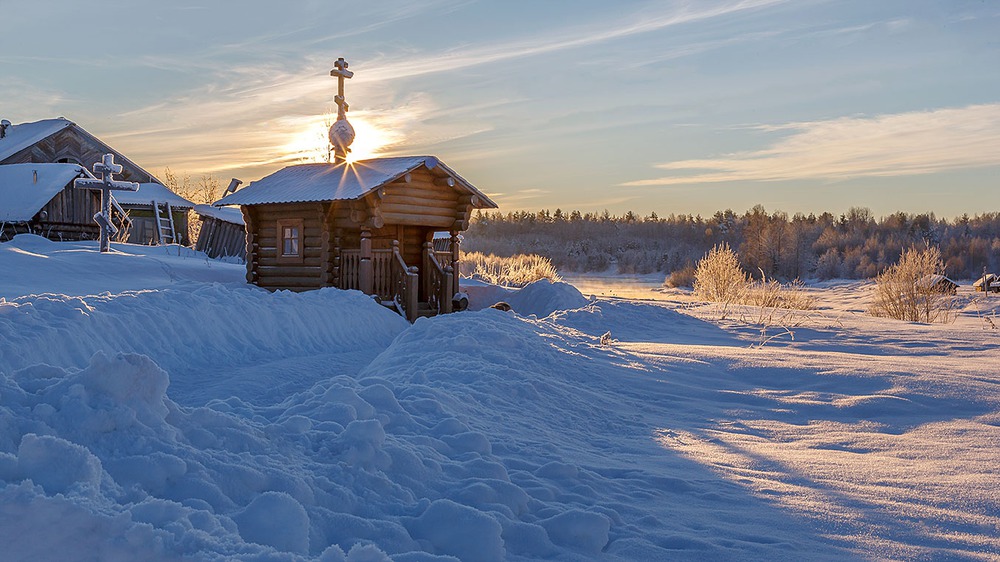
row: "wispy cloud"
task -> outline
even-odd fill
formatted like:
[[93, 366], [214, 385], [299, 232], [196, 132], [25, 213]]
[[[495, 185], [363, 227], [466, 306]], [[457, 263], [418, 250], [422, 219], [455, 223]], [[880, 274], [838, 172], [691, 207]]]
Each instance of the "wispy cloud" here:
[[675, 173], [667, 176], [623, 183], [628, 186], [658, 186], [743, 181], [763, 182], [812, 179], [833, 180], [863, 177], [892, 177], [1000, 165], [1000, 103], [865, 117], [850, 117], [831, 120], [756, 127], [762, 131], [789, 134], [764, 150], [738, 152], [717, 158], [685, 160], [660, 164], [655, 167]]
[[396, 57], [389, 62], [371, 61], [373, 68], [366, 70], [364, 81], [392, 80], [433, 73], [442, 72], [592, 45], [675, 26], [724, 16], [738, 12], [762, 8], [782, 3], [788, 0], [744, 0], [705, 7], [701, 4], [689, 5], [664, 13], [644, 13], [634, 14], [617, 22], [554, 32], [543, 38], [533, 38], [480, 47], [469, 48], [465, 47], [437, 54], [420, 54], [404, 60]]
[[[107, 139], [129, 145], [129, 152], [158, 170], [161, 162], [175, 169], [214, 173], [237, 171], [244, 174], [268, 172], [299, 157], [288, 146], [302, 146], [302, 133], [308, 134], [323, 117], [322, 110], [329, 102], [335, 82], [324, 76], [327, 62], [317, 57], [303, 57], [293, 66], [283, 57], [257, 58], [253, 64], [233, 64], [224, 56], [234, 45], [217, 48], [220, 61], [211, 56], [195, 61], [155, 55], [142, 56], [142, 64], [173, 71], [195, 67], [214, 78], [210, 83], [117, 115], [127, 121], [130, 128], [103, 132]], [[787, 0], [748, 0], [717, 3], [709, 7], [693, 5], [662, 13], [636, 13], [610, 23], [553, 32], [543, 39], [524, 39], [467, 49], [397, 56], [388, 61], [367, 61], [351, 86], [356, 98], [368, 100], [365, 115], [373, 126], [395, 133], [382, 150], [389, 153], [417, 144], [427, 147], [490, 130], [490, 123], [467, 123], [464, 131], [442, 122], [432, 126], [425, 122], [435, 107], [418, 92], [387, 95], [385, 82], [430, 73], [465, 68], [499, 61], [585, 46], [669, 27], [777, 4]], [[391, 18], [397, 20], [415, 16], [413, 10], [401, 9]], [[452, 0], [430, 0], [432, 4], [453, 5]], [[351, 116], [363, 116], [357, 109]]]

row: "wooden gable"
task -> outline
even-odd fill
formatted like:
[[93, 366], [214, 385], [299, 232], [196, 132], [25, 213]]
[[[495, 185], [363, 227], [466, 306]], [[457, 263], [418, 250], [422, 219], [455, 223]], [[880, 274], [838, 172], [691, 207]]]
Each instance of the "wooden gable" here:
[[71, 163], [78, 164], [88, 169], [103, 158], [104, 154], [111, 153], [115, 155], [116, 162], [122, 165], [123, 171], [118, 177], [125, 181], [162, 183], [148, 172], [137, 165], [125, 156], [98, 139], [78, 126], [73, 124], [5, 158], [0, 164], [37, 163]]

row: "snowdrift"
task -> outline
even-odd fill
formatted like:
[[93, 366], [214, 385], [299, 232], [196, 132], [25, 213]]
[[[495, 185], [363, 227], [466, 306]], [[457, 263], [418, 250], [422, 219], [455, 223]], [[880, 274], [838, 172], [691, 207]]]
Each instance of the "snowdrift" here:
[[[239, 283], [237, 271], [197, 257], [163, 255], [126, 247], [113, 256], [95, 256], [96, 244], [72, 246], [15, 239], [20, 245], [0, 247], [0, 266], [44, 263], [36, 275], [19, 271], [30, 293], [11, 289], [0, 303], [0, 541], [5, 559], [417, 561], [747, 559], [973, 557], [996, 550], [995, 458], [981, 445], [997, 439], [996, 386], [962, 359], [943, 358], [927, 334], [918, 348], [894, 332], [866, 332], [858, 361], [835, 329], [812, 328], [816, 341], [772, 356], [748, 351], [740, 334], [662, 304], [587, 299], [569, 284], [540, 282], [518, 290], [481, 286], [468, 290], [475, 310], [418, 321], [412, 326], [357, 291], [268, 292]], [[926, 327], [955, 341], [952, 353], [996, 357], [996, 344]], [[100, 292], [104, 258], [131, 260], [116, 292]], [[66, 278], [47, 278], [60, 268], [73, 277], [76, 292], [59, 292]], [[934, 373], [903, 371], [895, 354]], [[514, 313], [486, 308], [498, 299], [511, 303]]]

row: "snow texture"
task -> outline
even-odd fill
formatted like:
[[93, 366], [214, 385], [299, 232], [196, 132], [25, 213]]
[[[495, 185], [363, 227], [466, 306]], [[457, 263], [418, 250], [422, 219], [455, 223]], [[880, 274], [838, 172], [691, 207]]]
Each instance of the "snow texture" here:
[[[540, 282], [518, 290], [469, 285], [474, 310], [408, 323], [361, 293], [335, 290], [271, 293], [239, 283], [242, 269], [184, 252], [116, 245], [117, 252], [102, 257], [95, 243], [53, 243], [22, 235], [0, 246], [0, 271], [15, 273], [0, 298], [0, 539], [6, 560], [310, 560], [364, 562], [559, 560], [987, 559], [1000, 554], [997, 448], [1000, 438], [997, 335], [979, 326], [998, 306], [969, 299], [954, 326], [924, 326], [844, 315], [866, 291], [859, 285], [824, 288], [833, 305], [787, 338], [750, 349], [760, 329], [734, 321], [718, 321], [710, 305], [586, 298], [568, 284]], [[513, 305], [512, 313], [488, 308], [498, 296]], [[615, 339], [603, 347], [598, 338], [610, 329]]]

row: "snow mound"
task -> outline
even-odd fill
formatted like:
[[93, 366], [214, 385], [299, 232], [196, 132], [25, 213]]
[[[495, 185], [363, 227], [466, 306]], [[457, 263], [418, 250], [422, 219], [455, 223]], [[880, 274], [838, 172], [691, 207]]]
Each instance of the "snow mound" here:
[[[0, 370], [9, 372], [40, 364], [66, 368], [84, 368], [98, 351], [110, 354], [121, 352], [143, 354], [170, 373], [176, 393], [199, 404], [216, 395], [214, 389], [219, 382], [235, 378], [248, 395], [272, 393], [275, 384], [294, 384], [292, 377], [276, 378], [273, 368], [251, 374], [236, 366], [265, 365], [282, 358], [369, 349], [374, 355], [409, 325], [404, 319], [358, 292], [327, 289], [302, 293], [278, 292], [274, 294], [253, 288], [208, 283], [189, 290], [175, 288], [81, 297], [49, 294], [24, 296], [7, 301], [0, 299]], [[233, 387], [224, 385], [217, 389], [222, 397], [233, 396]], [[292, 385], [299, 389], [309, 386], [308, 380]], [[220, 366], [229, 366], [230, 372], [220, 372]]]
[[[180, 407], [167, 395], [171, 376], [147, 355], [97, 352], [83, 368], [32, 364], [0, 377], [0, 497], [7, 498], [5, 513], [13, 518], [66, 517], [119, 536], [140, 537], [120, 555], [154, 559], [161, 553], [202, 558], [275, 559], [318, 558], [330, 560], [514, 560], [557, 556], [561, 551], [594, 557], [616, 537], [637, 536], [638, 527], [622, 523], [629, 499], [594, 510], [608, 481], [585, 468], [596, 456], [567, 461], [564, 453], [547, 447], [528, 453], [535, 439], [556, 443], [586, 435], [587, 420], [604, 407], [574, 397], [581, 382], [596, 375], [592, 361], [565, 354], [559, 347], [582, 349], [591, 346], [573, 332], [491, 309], [420, 321], [398, 334], [377, 358], [352, 376], [333, 375], [272, 405], [257, 406], [236, 397], [214, 399], [199, 407]], [[52, 311], [88, 310], [72, 314], [69, 334], [86, 343], [94, 325], [75, 319], [99, 316], [106, 303], [99, 297], [55, 304]], [[348, 293], [318, 291], [306, 297], [244, 291], [244, 296], [262, 294], [278, 303], [287, 298], [342, 299], [348, 311], [354, 298]], [[263, 346], [269, 325], [244, 322], [245, 337]], [[647, 543], [638, 550], [653, 557], [662, 553]], [[181, 366], [172, 355], [160, 353], [163, 364]], [[72, 498], [72, 512], [67, 514], [63, 498]], [[523, 369], [523, 356], [531, 357], [532, 369]], [[15, 300], [19, 307], [35, 301]]]
[[470, 308], [477, 310], [491, 306], [500, 301], [507, 302], [517, 314], [524, 316], [534, 315], [539, 318], [546, 317], [556, 311], [577, 309], [586, 306], [591, 301], [572, 285], [564, 282], [553, 282], [547, 279], [542, 279], [531, 283], [522, 288], [513, 288], [496, 286], [477, 281], [462, 279], [462, 289], [470, 295]]
[[25, 434], [21, 440], [16, 459], [16, 467], [11, 476], [16, 480], [29, 480], [39, 485], [49, 494], [71, 494], [75, 492], [90, 495], [96, 494], [100, 484], [102, 470], [100, 461], [85, 448], [57, 437], [45, 435]]
[[309, 543], [309, 517], [302, 505], [287, 493], [268, 491], [254, 498], [245, 509], [232, 517], [239, 527], [240, 535], [248, 542], [271, 546], [281, 551], [303, 553], [308, 553]]
[[410, 531], [416, 538], [428, 541], [436, 551], [452, 555], [466, 562], [501, 562], [505, 553], [501, 536], [502, 528], [496, 518], [476, 509], [445, 499], [441, 499], [433, 502], [419, 517], [415, 518], [409, 526]]

